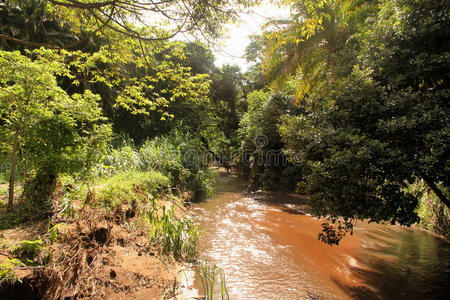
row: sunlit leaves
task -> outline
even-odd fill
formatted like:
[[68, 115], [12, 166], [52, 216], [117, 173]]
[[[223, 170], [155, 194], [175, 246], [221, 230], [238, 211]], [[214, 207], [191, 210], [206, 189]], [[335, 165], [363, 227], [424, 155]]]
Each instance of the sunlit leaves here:
[[325, 0], [317, 1], [304, 0], [298, 1], [286, 1], [293, 11], [290, 20], [284, 20], [270, 23], [267, 27], [268, 32], [269, 46], [264, 68], [270, 80], [278, 86], [293, 78], [296, 82], [296, 99], [301, 100], [309, 93], [310, 89], [334, 82], [336, 78], [346, 72], [351, 71], [351, 68], [337, 69], [338, 61], [343, 59], [348, 60], [353, 56], [342, 52], [345, 47], [349, 48], [349, 40], [355, 30], [353, 20], [359, 17], [366, 6], [363, 1], [348, 0], [344, 1]]
[[57, 85], [56, 75], [65, 76], [70, 74], [60, 55], [49, 50], [40, 50], [29, 53], [35, 60], [22, 55], [18, 51], [14, 52], [0, 51], [0, 112], [2, 122], [0, 126], [2, 133], [10, 143], [13, 136], [18, 136], [19, 150], [27, 161], [30, 167], [54, 175], [64, 172], [84, 171], [89, 173], [89, 168], [111, 134], [111, 128], [107, 125], [98, 104], [100, 97], [87, 90], [82, 94], [69, 95]]

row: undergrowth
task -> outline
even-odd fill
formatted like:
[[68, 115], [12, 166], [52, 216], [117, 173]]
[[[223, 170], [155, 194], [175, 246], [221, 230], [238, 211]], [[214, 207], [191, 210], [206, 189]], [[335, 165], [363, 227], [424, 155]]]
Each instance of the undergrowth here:
[[[17, 269], [26, 269], [29, 267], [33, 268], [34, 267], [39, 268], [47, 262], [50, 257], [48, 252], [43, 252], [44, 241], [40, 238], [36, 240], [25, 240], [18, 243], [10, 250], [11, 256], [7, 258], [0, 263], [0, 291], [4, 286], [9, 286], [21, 281], [16, 272]], [[3, 251], [7, 251], [7, 247], [3, 247]]]
[[23, 265], [23, 264], [20, 260], [16, 259], [7, 259], [2, 263], [0, 265], [0, 291], [4, 286], [9, 285], [11, 285], [21, 280], [17, 277], [15, 270], [16, 268], [24, 266]]
[[450, 238], [450, 211], [425, 184], [422, 180], [421, 180], [409, 186], [409, 191], [414, 194], [418, 196], [419, 200], [419, 204], [416, 211], [420, 219], [419, 225], [424, 228], [432, 231], [447, 238]]
[[188, 261], [192, 261], [196, 260], [198, 255], [197, 246], [199, 234], [197, 225], [187, 218], [177, 218], [174, 214], [174, 208], [159, 207], [156, 199], [154, 199], [150, 210], [142, 215], [144, 219], [144, 224], [148, 231], [148, 235], [149, 239], [153, 244], [161, 246], [164, 252], [172, 254], [175, 259], [183, 259]]
[[101, 164], [97, 165], [94, 171], [97, 177], [103, 178], [117, 174], [131, 172], [143, 172], [156, 171], [166, 176], [170, 181], [170, 187], [175, 192], [182, 192], [188, 190], [194, 192], [196, 198], [208, 197], [212, 194], [213, 188], [216, 181], [216, 177], [208, 168], [202, 157], [204, 149], [200, 140], [191, 134], [176, 130], [170, 134], [154, 138], [143, 143], [140, 147], [136, 147], [128, 141], [122, 143], [122, 146], [115, 148], [111, 148], [105, 156]]
[[[146, 141], [142, 146], [138, 147], [129, 142], [124, 142], [121, 146], [109, 149], [100, 164], [96, 165], [89, 176], [81, 175], [59, 175], [54, 192], [49, 200], [53, 211], [46, 234], [34, 240], [20, 242], [10, 250], [11, 258], [0, 262], [0, 286], [12, 285], [18, 280], [15, 270], [19, 268], [29, 268], [55, 279], [59, 275], [58, 267], [63, 267], [63, 262], [67, 262], [66, 268], [84, 263], [80, 253], [85, 253], [87, 257], [99, 257], [94, 251], [104, 251], [103, 246], [108, 244], [109, 240], [101, 244], [91, 240], [90, 234], [79, 236], [75, 232], [73, 236], [78, 242], [74, 243], [65, 238], [60, 239], [59, 227], [63, 224], [79, 223], [90, 210], [105, 218], [101, 220], [90, 219], [93, 237], [99, 230], [94, 225], [105, 220], [109, 224], [118, 224], [125, 230], [135, 227], [138, 232], [146, 232], [148, 242], [152, 247], [160, 248], [163, 253], [181, 261], [198, 263], [198, 252], [197, 247], [199, 234], [197, 225], [185, 215], [183, 204], [177, 203], [180, 199], [204, 198], [212, 195], [217, 178], [216, 174], [210, 171], [200, 158], [203, 149], [200, 140], [189, 134], [175, 131], [170, 135]], [[38, 214], [39, 207], [22, 205], [30, 211], [25, 211], [18, 205], [14, 210], [2, 213], [0, 221], [0, 230], [16, 226]], [[75, 271], [74, 276], [89, 274], [89, 267]], [[60, 253], [62, 248], [77, 256], [77, 263], [64, 253]], [[55, 296], [69, 286], [62, 282], [61, 288], [54, 287]], [[74, 249], [80, 249], [85, 246], [83, 252], [72, 253]], [[54, 242], [60, 250], [52, 252]], [[15, 203], [23, 203], [28, 199], [23, 198]], [[158, 202], [162, 199], [166, 200], [163, 206]], [[123, 214], [116, 213], [121, 209], [126, 209]], [[210, 284], [214, 282], [211, 276], [207, 280]]]
[[168, 177], [159, 172], [153, 171], [142, 172], [140, 171], [129, 171], [117, 174], [111, 177], [102, 179], [97, 182], [94, 188], [95, 191], [96, 203], [106, 208], [112, 208], [121, 203], [147, 202], [153, 198], [159, 196], [163, 193], [169, 193], [170, 181]]
[[42, 250], [43, 244], [43, 240], [39, 238], [39, 239], [33, 241], [27, 240], [23, 241], [16, 245], [14, 249], [10, 252], [15, 256], [27, 265], [36, 265], [40, 263], [38, 260], [40, 254]]

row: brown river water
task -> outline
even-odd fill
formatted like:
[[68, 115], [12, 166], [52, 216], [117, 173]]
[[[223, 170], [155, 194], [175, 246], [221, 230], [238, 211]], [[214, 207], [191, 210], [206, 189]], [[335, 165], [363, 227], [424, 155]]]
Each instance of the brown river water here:
[[[247, 193], [247, 182], [238, 176], [230, 175], [219, 179], [216, 196], [207, 201], [195, 204], [192, 208], [198, 216], [199, 228], [203, 233], [200, 238], [200, 249], [202, 257], [223, 268], [226, 276], [226, 284], [231, 299], [428, 299], [450, 299], [450, 243], [423, 231], [388, 225], [357, 223], [355, 233], [344, 238], [339, 246], [330, 246], [319, 241], [317, 235], [321, 229], [321, 221], [309, 215], [304, 197], [277, 192], [265, 192]], [[198, 279], [195, 285], [199, 286]]]

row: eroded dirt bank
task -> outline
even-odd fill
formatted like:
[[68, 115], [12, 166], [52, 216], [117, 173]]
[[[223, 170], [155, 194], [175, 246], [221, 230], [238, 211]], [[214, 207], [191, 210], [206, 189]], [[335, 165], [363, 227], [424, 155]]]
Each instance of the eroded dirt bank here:
[[[0, 291], [0, 299], [146, 299], [157, 299], [172, 298], [179, 294], [179, 283], [176, 278], [178, 270], [183, 264], [183, 259], [176, 260], [172, 254], [164, 252], [162, 246], [149, 237], [149, 231], [141, 212], [128, 206], [120, 206], [113, 213], [90, 208], [85, 209], [73, 218], [63, 220], [52, 219], [54, 230], [49, 231], [47, 222], [45, 221], [2, 231], [1, 236], [5, 246], [0, 255], [0, 265], [14, 260], [13, 250], [14, 244], [24, 240], [44, 240], [39, 260], [45, 266], [14, 265], [15, 282], [5, 285]], [[158, 205], [166, 210], [174, 209], [176, 218], [183, 218], [185, 213], [181, 204], [170, 201], [161, 201]], [[177, 299], [184, 299], [178, 295]]]

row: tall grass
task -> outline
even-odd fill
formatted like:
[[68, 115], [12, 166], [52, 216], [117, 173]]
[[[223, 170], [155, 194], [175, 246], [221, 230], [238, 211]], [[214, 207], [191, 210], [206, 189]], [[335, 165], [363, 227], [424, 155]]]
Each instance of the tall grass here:
[[108, 152], [103, 158], [103, 162], [96, 167], [96, 174], [102, 177], [109, 176], [122, 172], [132, 170], [141, 170], [141, 158], [139, 154], [131, 144], [125, 144], [118, 148], [111, 147]]
[[200, 140], [191, 134], [177, 130], [166, 136], [162, 136], [146, 141], [141, 147], [137, 148], [128, 141], [124, 142], [119, 148], [111, 148], [105, 156], [102, 163], [97, 166], [95, 170], [97, 176], [104, 177], [111, 176], [120, 173], [132, 171], [137, 171], [146, 172], [151, 170], [160, 172], [169, 178], [172, 188], [176, 190], [189, 190], [194, 192], [196, 198], [207, 197], [211, 195], [217, 178], [207, 169], [207, 165], [203, 163], [202, 157], [204, 149]]
[[230, 300], [225, 280], [225, 275], [224, 270], [214, 264], [210, 264], [209, 262], [204, 262], [197, 266], [197, 273], [201, 279], [204, 297], [204, 299], [209, 300], [214, 300], [214, 294], [216, 283], [220, 284], [219, 285], [220, 293], [222, 300]]
[[209, 170], [199, 170], [193, 177], [191, 183], [191, 189], [194, 191], [196, 199], [203, 199], [211, 197], [213, 195], [218, 177], [217, 173], [215, 173]]
[[149, 230], [149, 239], [155, 244], [161, 245], [164, 252], [167, 253], [171, 253], [176, 259], [184, 259], [188, 261], [195, 261], [198, 255], [197, 246], [199, 234], [197, 225], [187, 218], [183, 218], [179, 219], [175, 217], [173, 208], [167, 209], [163, 206], [162, 209], [158, 209], [157, 200], [153, 199], [153, 205], [150, 211], [144, 215], [145, 223]]

